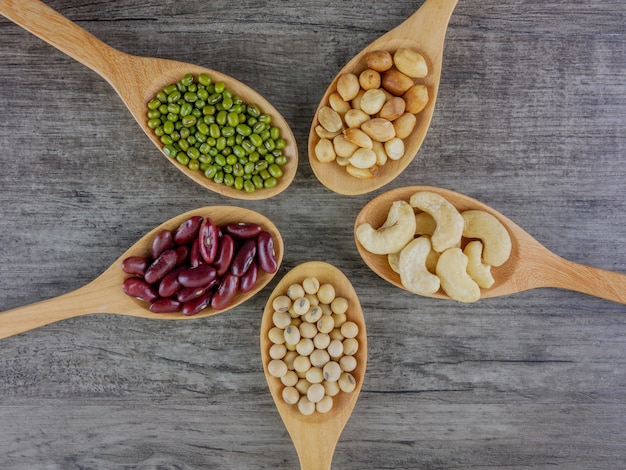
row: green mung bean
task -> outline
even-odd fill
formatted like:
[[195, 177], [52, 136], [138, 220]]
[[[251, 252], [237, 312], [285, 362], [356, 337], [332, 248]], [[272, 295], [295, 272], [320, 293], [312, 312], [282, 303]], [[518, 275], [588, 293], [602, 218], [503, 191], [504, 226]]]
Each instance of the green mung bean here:
[[186, 74], [178, 82], [165, 86], [147, 104], [147, 124], [163, 144], [162, 150], [165, 155], [188, 167], [192, 171], [202, 171], [206, 178], [249, 193], [259, 189], [275, 187], [283, 172], [280, 167], [286, 164], [288, 159], [281, 151], [287, 146], [277, 126], [272, 126], [272, 117], [262, 112], [256, 104], [246, 104], [241, 97], [228, 90], [224, 82], [213, 82], [208, 74], [198, 74], [197, 79], [191, 74]]

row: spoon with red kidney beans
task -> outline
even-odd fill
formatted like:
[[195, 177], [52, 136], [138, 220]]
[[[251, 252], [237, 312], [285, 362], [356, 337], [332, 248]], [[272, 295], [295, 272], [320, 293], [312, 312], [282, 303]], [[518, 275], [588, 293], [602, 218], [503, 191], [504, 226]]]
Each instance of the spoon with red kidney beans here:
[[[270, 275], [277, 271], [277, 267], [272, 235], [263, 229], [262, 225], [254, 222], [230, 223], [223, 226], [217, 226], [209, 216], [202, 217], [195, 215], [184, 221], [176, 230], [163, 229], [154, 236], [149, 257], [130, 256], [122, 262], [122, 270], [131, 276], [124, 280], [122, 285], [125, 293], [147, 303], [152, 313], [169, 313], [181, 311], [186, 316], [195, 315], [209, 306], [216, 310], [228, 308], [239, 291], [244, 293], [252, 291], [258, 279], [259, 268]], [[186, 255], [195, 248], [200, 255], [191, 260]]]
[[[60, 296], [0, 313], [0, 339], [31, 330], [58, 321], [86, 314], [103, 313], [126, 315], [145, 318], [174, 320], [200, 318], [220, 313], [237, 306], [249, 299], [266, 286], [275, 275], [283, 259], [284, 243], [276, 226], [266, 217], [252, 210], [233, 206], [210, 206], [187, 212], [165, 222], [152, 230], [136, 242], [96, 279], [74, 291]], [[255, 259], [236, 276], [231, 272], [232, 262], [247, 240], [257, 240]], [[227, 233], [226, 226], [233, 224], [254, 224], [262, 229], [257, 235], [246, 238], [237, 237]], [[212, 263], [207, 263], [200, 252], [212, 254], [214, 249], [215, 253]], [[202, 224], [209, 219], [215, 229], [200, 231]]]

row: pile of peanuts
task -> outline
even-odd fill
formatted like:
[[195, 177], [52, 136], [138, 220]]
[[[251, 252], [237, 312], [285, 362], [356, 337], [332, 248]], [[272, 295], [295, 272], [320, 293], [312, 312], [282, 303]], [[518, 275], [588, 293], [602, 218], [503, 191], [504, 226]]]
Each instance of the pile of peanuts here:
[[358, 337], [359, 333], [359, 326], [348, 319], [349, 302], [346, 298], [336, 295], [335, 288], [329, 283], [321, 284], [316, 277], [308, 277], [300, 283], [292, 284], [285, 294], [276, 296], [272, 302], [274, 312], [272, 318], [274, 326], [267, 332], [272, 345], [269, 351], [270, 360], [266, 365], [268, 373], [283, 383], [282, 398], [287, 404], [296, 405], [302, 414], [311, 416], [314, 412], [325, 413], [333, 407], [333, 398], [341, 392], [350, 393], [356, 389], [356, 380], [351, 373], [358, 367], [355, 355], [359, 347]]
[[430, 99], [426, 85], [416, 83], [416, 79], [426, 77], [428, 73], [428, 66], [423, 56], [414, 50], [402, 48], [392, 54], [382, 50], [369, 53], [365, 58], [367, 68], [358, 75], [347, 73], [338, 78], [336, 91], [330, 95], [328, 104], [321, 107], [316, 115], [319, 123], [314, 130], [320, 139], [315, 146], [315, 156], [321, 162], [335, 162], [344, 167], [349, 174], [358, 178], [373, 178], [388, 159], [397, 160], [405, 155], [404, 139], [412, 133], [417, 123], [416, 115], [424, 109]]
[[223, 310], [232, 304], [237, 293], [251, 291], [257, 282], [259, 270], [269, 273], [275, 273], [278, 269], [272, 235], [256, 223], [229, 223], [219, 228], [210, 218], [195, 215], [190, 217], [174, 231], [165, 229], [158, 232], [152, 241], [150, 256], [130, 256], [122, 261], [122, 270], [131, 276], [124, 280], [122, 287], [126, 294], [148, 303], [150, 311], [157, 313], [181, 312], [187, 316], [195, 315], [210, 305], [214, 310]]

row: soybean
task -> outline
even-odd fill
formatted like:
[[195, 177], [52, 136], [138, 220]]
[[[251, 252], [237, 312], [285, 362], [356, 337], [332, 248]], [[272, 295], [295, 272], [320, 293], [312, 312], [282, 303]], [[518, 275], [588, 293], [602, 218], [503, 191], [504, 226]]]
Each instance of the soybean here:
[[[298, 404], [299, 411], [304, 414], [321, 413], [327, 412], [332, 408], [334, 397], [341, 392], [350, 393], [356, 388], [356, 380], [351, 373], [357, 368], [357, 359], [354, 355], [358, 350], [359, 327], [355, 322], [348, 320], [349, 310], [348, 300], [336, 293], [333, 285], [328, 283], [321, 284], [316, 277], [307, 277], [299, 283], [290, 284], [285, 292], [280, 294], [272, 300], [274, 327], [270, 329], [268, 336], [272, 344], [269, 351], [271, 360], [266, 366], [269, 374], [280, 378], [283, 387], [283, 400], [290, 405]], [[287, 368], [286, 373], [282, 366], [283, 362]], [[276, 359], [281, 362], [279, 368]]]

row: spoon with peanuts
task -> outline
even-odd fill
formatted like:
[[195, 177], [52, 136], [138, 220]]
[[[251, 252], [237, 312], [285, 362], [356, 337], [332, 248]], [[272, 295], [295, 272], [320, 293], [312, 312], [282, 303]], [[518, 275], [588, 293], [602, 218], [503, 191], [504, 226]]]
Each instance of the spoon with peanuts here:
[[[252, 297], [271, 281], [282, 261], [284, 250], [283, 240], [277, 228], [267, 217], [248, 209], [232, 206], [209, 206], [184, 213], [169, 220], [153, 229], [136, 242], [96, 279], [75, 291], [47, 300], [6, 311], [0, 313], [0, 339], [24, 332], [59, 321], [78, 316], [97, 313], [116, 314], [163, 320], [180, 320], [200, 318], [223, 312], [239, 305]], [[274, 272], [267, 272], [259, 268], [256, 283], [247, 293], [238, 288], [235, 296], [227, 306], [217, 309], [210, 305], [191, 316], [185, 316], [182, 312], [164, 313], [154, 313], [149, 310], [149, 304], [128, 295], [123, 290], [123, 282], [130, 276], [122, 270], [122, 262], [130, 257], [147, 257], [150, 253], [156, 235], [166, 229], [173, 232], [193, 216], [208, 218], [218, 227], [232, 223], [258, 224], [263, 230], [271, 235], [275, 262]]]
[[[275, 404], [296, 448], [302, 470], [330, 470], [335, 448], [342, 432], [355, 406], [364, 379], [367, 357], [367, 340], [364, 317], [357, 294], [347, 277], [337, 268], [327, 263], [314, 261], [304, 263], [294, 268], [283, 277], [270, 296], [263, 314], [260, 336], [261, 353], [266, 379]], [[271, 335], [270, 330], [278, 328], [274, 316], [276, 308], [274, 302], [279, 296], [284, 296], [293, 285], [307, 286], [306, 279], [316, 278], [321, 286], [328, 284], [333, 285], [336, 297], [342, 297], [347, 300], [348, 309], [345, 313], [347, 322], [353, 322], [358, 328], [356, 339], [358, 347], [351, 360], [355, 368], [349, 372], [352, 378], [352, 391], [339, 391], [336, 395], [332, 393], [332, 409], [319, 412], [319, 407], [310, 414], [302, 414], [297, 404], [288, 404], [283, 397], [284, 379], [287, 384], [287, 373], [281, 379], [270, 373], [268, 369], [273, 357], [278, 357], [269, 350], [275, 343], [270, 339]], [[337, 380], [328, 377], [324, 368], [324, 380]], [[324, 288], [320, 287], [319, 299], [323, 299], [321, 292]], [[331, 354], [331, 362], [335, 360], [335, 356]], [[330, 317], [324, 313], [322, 317]], [[291, 370], [292, 376], [296, 374]], [[328, 397], [323, 398], [328, 402]]]
[[[346, 195], [355, 195], [367, 193], [382, 187], [397, 177], [412, 161], [422, 144], [427, 133], [433, 114], [439, 86], [442, 66], [444, 41], [448, 23], [458, 0], [426, 0], [422, 6], [404, 22], [371, 43], [348, 62], [334, 78], [320, 101], [311, 126], [308, 143], [309, 161], [314, 173], [323, 185], [335, 192]], [[372, 74], [371, 68], [380, 73], [383, 85], [375, 94], [384, 89], [389, 101], [391, 90], [395, 96], [394, 109], [406, 102], [405, 116], [398, 118], [400, 114], [392, 110], [385, 117], [385, 122], [379, 120], [382, 113], [376, 105], [365, 113], [372, 118], [369, 127], [379, 126], [380, 131], [364, 128], [359, 117], [346, 124], [348, 107], [360, 109], [366, 108], [361, 104], [357, 104], [350, 93], [339, 95], [348, 99], [348, 105], [337, 99], [338, 84], [342, 76], [351, 74], [360, 77], [362, 73]], [[359, 147], [371, 148], [371, 141], [362, 142], [363, 135], [349, 128], [364, 130], [374, 141], [380, 133], [381, 142], [388, 142], [393, 136], [398, 136], [402, 142], [394, 142], [394, 150], [387, 151], [388, 159], [375, 148], [378, 157], [373, 167], [370, 152], [361, 152], [369, 155], [357, 159], [358, 163], [352, 158], [348, 159], [345, 155], [354, 156], [353, 150], [341, 151], [334, 140], [337, 133], [347, 136]], [[393, 55], [401, 51], [420, 54], [422, 60], [414, 79], [398, 72], [393, 66], [393, 72], [384, 71], [386, 67], [391, 67], [391, 62], [385, 66], [384, 61], [370, 59], [386, 53]], [[332, 124], [330, 130], [321, 125], [324, 120], [320, 113], [325, 114], [329, 108], [337, 109], [344, 122], [342, 127]], [[390, 74], [389, 79], [393, 87], [385, 86], [385, 74]], [[410, 91], [405, 91], [413, 82], [417, 85]], [[377, 87], [367, 79], [368, 87]], [[411, 100], [422, 104], [410, 104]], [[395, 127], [396, 131], [389, 135]]]
[[195, 65], [171, 60], [136, 56], [121, 52], [104, 43], [57, 12], [38, 0], [3, 0], [0, 4], [0, 14], [37, 36], [94, 71], [106, 80], [118, 94], [139, 125], [154, 144], [163, 152], [163, 145], [160, 139], [148, 125], [148, 104], [165, 86], [178, 82], [187, 74], [195, 75], [206, 74], [215, 82], [224, 82], [228, 90], [248, 104], [256, 104], [262, 112], [271, 116], [273, 126], [277, 127], [286, 143], [283, 152], [288, 161], [281, 167], [282, 174], [274, 187], [263, 188], [250, 192], [219, 184], [206, 177], [202, 171], [193, 171], [171, 158], [165, 157], [188, 177], [210, 190], [232, 198], [252, 200], [269, 198], [285, 190], [294, 178], [298, 164], [298, 151], [294, 135], [284, 117], [261, 95], [249, 87], [233, 78], [222, 73]]
[[[571, 290], [613, 301], [626, 304], [626, 274], [614, 272], [571, 262], [551, 252], [515, 223], [488, 206], [468, 196], [446, 189], [423, 186], [398, 188], [384, 193], [372, 200], [362, 208], [355, 221], [355, 228], [365, 223], [369, 223], [374, 227], [380, 227], [385, 221], [392, 203], [401, 200], [408, 202], [412, 195], [421, 191], [433, 192], [442, 196], [460, 212], [474, 209], [487, 212], [492, 215], [506, 228], [511, 240], [510, 257], [500, 267], [492, 266], [491, 271], [494, 280], [493, 287], [481, 289], [480, 298], [487, 298], [508, 295], [536, 288], [551, 287]], [[366, 250], [355, 236], [358, 251], [365, 262], [376, 274], [397, 287], [404, 288], [399, 275], [389, 266], [387, 255], [375, 255]], [[450, 298], [440, 290], [430, 296], [440, 298]]]

